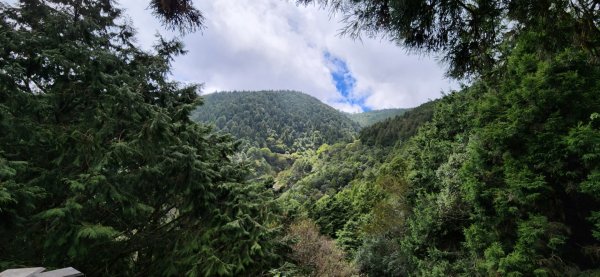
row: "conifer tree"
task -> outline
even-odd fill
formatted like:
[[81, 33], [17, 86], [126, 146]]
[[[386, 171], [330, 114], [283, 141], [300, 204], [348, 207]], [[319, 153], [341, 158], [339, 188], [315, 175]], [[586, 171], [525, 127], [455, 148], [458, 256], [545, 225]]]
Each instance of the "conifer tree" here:
[[277, 259], [272, 241], [276, 224], [269, 194], [258, 185], [245, 183], [246, 169], [228, 158], [236, 147], [229, 137], [215, 134], [207, 127], [189, 120], [190, 111], [201, 102], [197, 95], [198, 86], [183, 86], [167, 78], [172, 58], [185, 52], [180, 42], [159, 39], [152, 54], [135, 47], [133, 29], [124, 22], [120, 12], [109, 0], [97, 1], [62, 0], [50, 1], [27, 0], [14, 5], [0, 4], [0, 158], [0, 268], [28, 266], [60, 267], [73, 266], [90, 276], [109, 275], [158, 275], [171, 276], [258, 275]]
[[480, 0], [474, 1], [454, 0], [297, 0], [301, 3], [319, 3], [343, 15], [343, 20], [347, 25], [341, 32], [356, 38], [364, 34], [368, 36], [383, 36], [415, 52], [439, 54], [449, 66], [448, 74], [453, 77], [478, 76], [485, 73], [503, 59], [503, 50], [510, 46], [506, 44], [506, 40], [534, 30], [548, 35], [539, 38], [540, 48], [551, 48], [566, 42], [556, 40], [555, 33], [571, 33], [566, 41], [586, 50], [598, 60], [600, 53], [600, 4], [593, 0], [502, 0]]

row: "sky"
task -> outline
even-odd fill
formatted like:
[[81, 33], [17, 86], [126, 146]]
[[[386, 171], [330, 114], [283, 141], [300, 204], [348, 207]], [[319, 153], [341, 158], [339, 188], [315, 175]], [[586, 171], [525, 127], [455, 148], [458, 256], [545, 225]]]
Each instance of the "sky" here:
[[295, 0], [194, 0], [195, 5], [204, 13], [206, 26], [204, 30], [184, 35], [166, 30], [147, 8], [148, 0], [120, 0], [121, 5], [137, 30], [138, 45], [150, 49], [159, 33], [166, 38], [180, 37], [189, 53], [174, 60], [172, 73], [173, 79], [185, 83], [204, 83], [203, 94], [219, 91], [246, 90], [297, 90], [313, 96], [337, 109], [348, 112], [358, 112], [389, 108], [409, 108], [439, 97], [457, 87], [456, 83], [444, 77], [445, 67], [433, 57], [411, 54], [404, 49], [385, 39], [364, 37], [358, 41], [338, 34], [343, 25], [340, 21], [341, 16], [332, 16], [329, 11], [317, 6], [296, 5]]

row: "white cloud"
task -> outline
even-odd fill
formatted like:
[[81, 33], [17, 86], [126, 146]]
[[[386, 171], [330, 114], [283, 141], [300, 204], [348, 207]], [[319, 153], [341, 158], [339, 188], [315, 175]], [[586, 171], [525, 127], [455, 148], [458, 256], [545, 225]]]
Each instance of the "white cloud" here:
[[334, 103], [327, 103], [334, 108], [345, 112], [352, 113], [359, 113], [363, 111], [360, 105], [355, 104], [336, 102], [332, 102]]
[[[360, 106], [343, 103], [343, 97], [336, 89], [330, 74], [330, 69], [323, 55], [327, 51], [344, 60], [357, 81], [353, 97], [366, 97], [365, 104], [374, 109], [415, 106], [428, 100], [439, 97], [442, 90], [448, 90], [450, 81], [443, 79], [443, 68], [430, 58], [407, 55], [406, 51], [387, 41], [365, 38], [361, 42], [338, 36], [338, 30], [342, 27], [337, 18], [329, 18], [328, 11], [312, 6], [296, 6], [293, 1], [275, 0], [221, 0], [205, 1], [195, 0], [196, 4], [206, 17], [207, 30], [186, 35], [184, 40], [188, 54], [175, 60], [173, 74], [175, 79], [185, 82], [205, 83], [205, 92], [228, 90], [288, 89], [304, 91], [341, 110], [355, 112]], [[159, 32], [171, 37], [177, 34], [166, 32], [146, 8], [148, 0], [121, 1], [139, 32], [139, 43], [146, 47], [152, 44], [155, 33]]]

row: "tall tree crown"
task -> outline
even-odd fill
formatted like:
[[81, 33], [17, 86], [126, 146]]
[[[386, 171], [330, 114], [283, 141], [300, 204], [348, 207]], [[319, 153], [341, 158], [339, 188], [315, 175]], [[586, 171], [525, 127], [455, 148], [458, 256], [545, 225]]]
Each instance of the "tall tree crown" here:
[[230, 137], [213, 134], [208, 127], [194, 123], [189, 118], [190, 112], [200, 101], [197, 95], [198, 85], [183, 86], [167, 78], [173, 56], [185, 53], [180, 42], [160, 39], [151, 53], [135, 47], [133, 29], [125, 23], [111, 1], [28, 1], [20, 1], [16, 8], [2, 3], [0, 15], [0, 131], [0, 268], [16, 266], [75, 267], [90, 276], [111, 275], [144, 275], [155, 274], [169, 276], [193, 275], [258, 274], [276, 258], [271, 240], [276, 223], [269, 195], [256, 185], [247, 183], [245, 167], [228, 159], [235, 149]]

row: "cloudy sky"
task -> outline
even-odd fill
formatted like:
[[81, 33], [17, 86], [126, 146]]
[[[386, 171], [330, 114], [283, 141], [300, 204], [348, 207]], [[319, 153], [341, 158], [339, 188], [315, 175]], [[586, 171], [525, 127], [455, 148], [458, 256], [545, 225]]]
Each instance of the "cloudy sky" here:
[[[434, 58], [414, 55], [386, 40], [364, 38], [359, 41], [337, 35], [341, 27], [340, 16], [332, 17], [328, 11], [315, 6], [299, 6], [292, 0], [194, 0], [196, 5], [206, 16], [206, 30], [182, 36], [189, 54], [178, 58], [174, 61], [173, 78], [181, 82], [204, 83], [203, 94], [217, 91], [279, 89], [297, 90], [309, 94], [334, 107], [344, 111], [353, 112], [389, 108], [413, 107], [432, 99], [439, 98], [442, 92], [447, 92], [456, 85], [444, 77], [444, 68]], [[152, 45], [157, 32], [168, 38], [180, 35], [166, 31], [147, 8], [148, 0], [120, 0], [122, 6], [138, 31], [138, 43], [147, 49]]]

